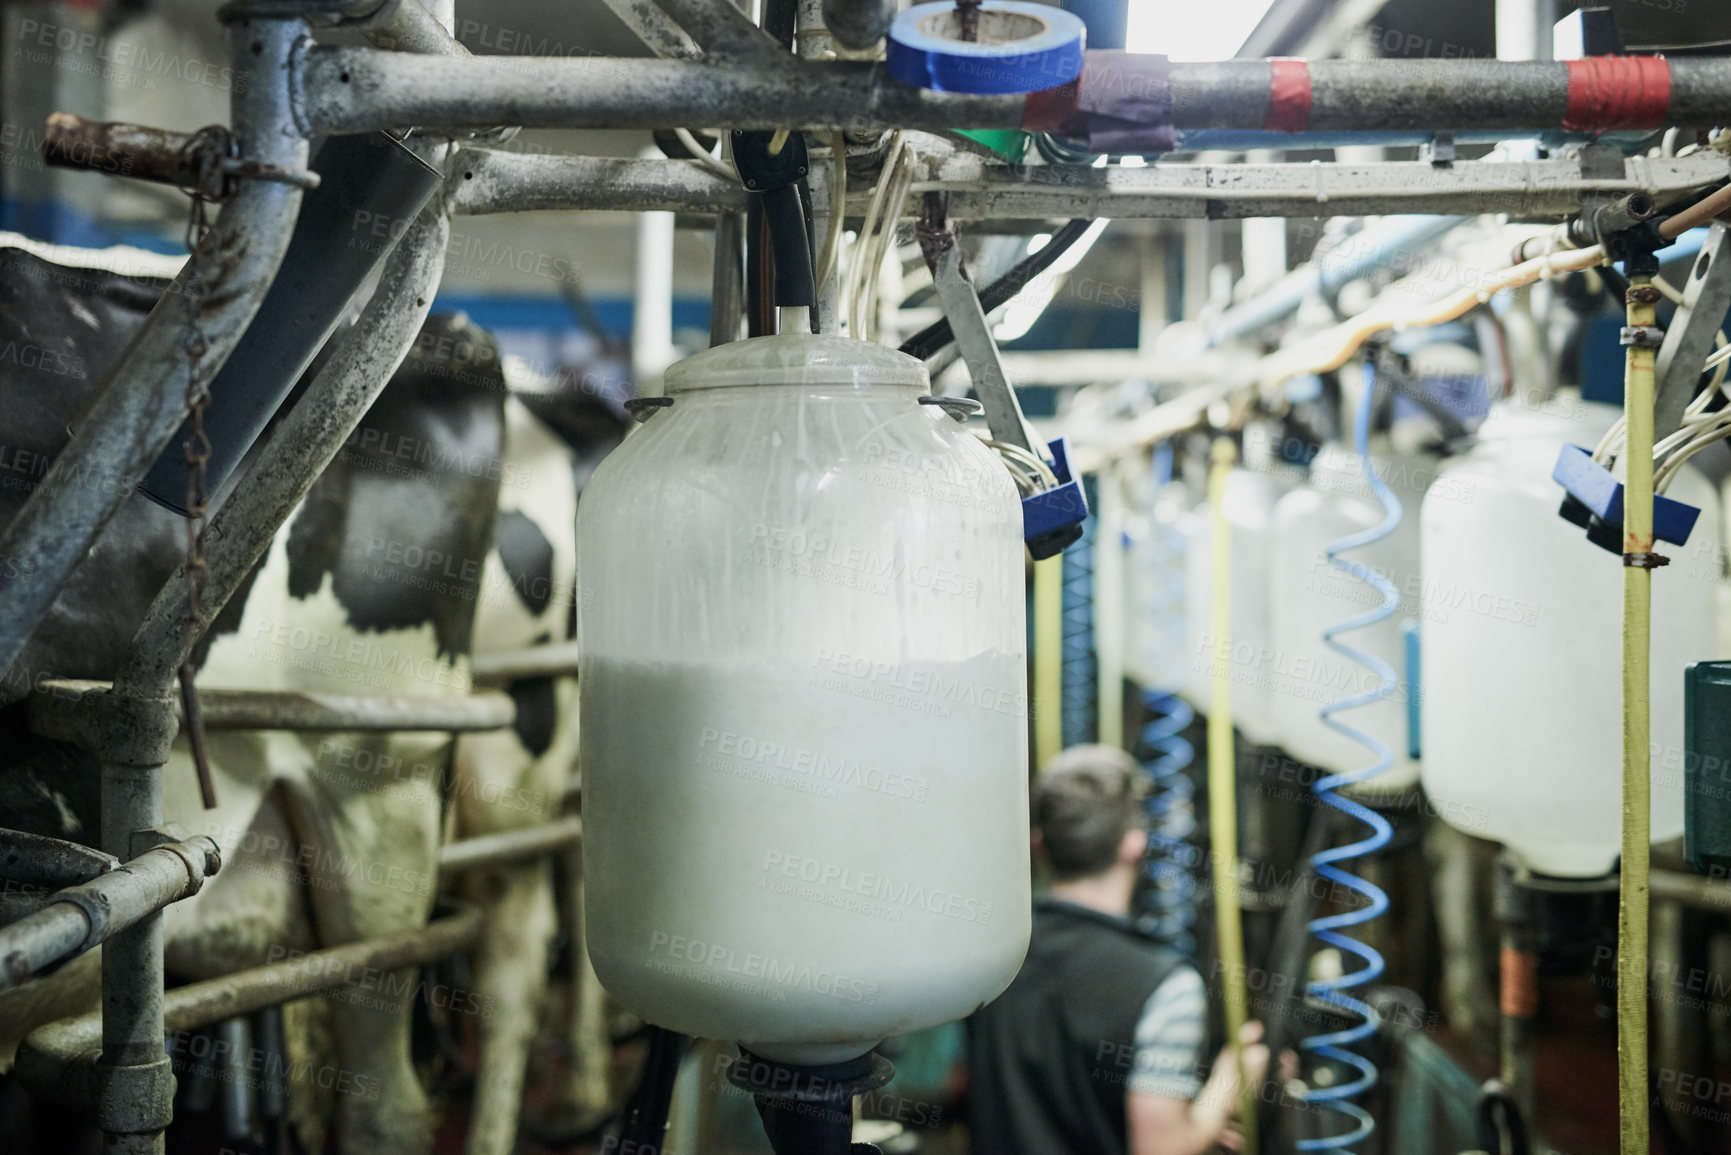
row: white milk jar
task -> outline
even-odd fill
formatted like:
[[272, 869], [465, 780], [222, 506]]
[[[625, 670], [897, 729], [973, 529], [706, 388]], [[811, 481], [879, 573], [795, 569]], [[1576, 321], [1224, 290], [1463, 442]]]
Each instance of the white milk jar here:
[[[1561, 877], [1600, 877], [1616, 865], [1621, 840], [1621, 559], [1588, 542], [1582, 530], [1556, 515], [1564, 490], [1550, 477], [1559, 449], [1565, 442], [1592, 448], [1619, 414], [1614, 407], [1576, 402], [1527, 413], [1499, 403], [1482, 427], [1475, 447], [1446, 468], [1422, 505], [1422, 781], [1437, 814], [1471, 835], [1504, 843], [1534, 872]], [[1658, 545], [1673, 563], [1654, 571], [1651, 632], [1651, 837], [1657, 843], [1683, 834], [1683, 677], [1686, 664], [1718, 657], [1718, 605], [1721, 547], [1717, 496], [1706, 478], [1690, 465], [1678, 475], [1668, 495], [1702, 510], [1687, 546]]]
[[603, 985], [624, 1005], [653, 1023], [696, 1036], [735, 1040], [768, 1059], [797, 1064], [837, 1063], [863, 1054], [884, 1037], [958, 1019], [1001, 992], [1019, 968], [1030, 933], [1023, 523], [1015, 484], [994, 453], [933, 404], [923, 363], [877, 345], [833, 337], [781, 335], [722, 345], [672, 366], [664, 377], [671, 400], [604, 461], [583, 493], [578, 520], [581, 749], [588, 951]]

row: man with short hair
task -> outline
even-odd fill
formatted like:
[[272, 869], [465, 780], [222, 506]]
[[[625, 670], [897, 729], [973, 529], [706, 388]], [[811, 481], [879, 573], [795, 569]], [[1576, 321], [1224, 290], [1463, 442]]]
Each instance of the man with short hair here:
[[[1146, 841], [1139, 802], [1144, 772], [1128, 754], [1111, 746], [1078, 746], [1061, 753], [1037, 776], [1032, 789], [1034, 848], [1051, 869], [1051, 888], [1036, 900], [1031, 945], [1022, 969], [1007, 991], [968, 1020], [973, 1155], [1198, 1155], [1216, 1143], [1235, 1144], [1238, 1136], [1228, 1126], [1239, 1095], [1237, 1063], [1230, 1049], [1221, 1052], [1204, 1086], [1198, 1069], [1206, 1030], [1207, 996], [1201, 976], [1188, 959], [1140, 932], [1127, 916]], [[1259, 1024], [1247, 1024], [1242, 1037], [1245, 1076], [1259, 1085], [1268, 1060]]]

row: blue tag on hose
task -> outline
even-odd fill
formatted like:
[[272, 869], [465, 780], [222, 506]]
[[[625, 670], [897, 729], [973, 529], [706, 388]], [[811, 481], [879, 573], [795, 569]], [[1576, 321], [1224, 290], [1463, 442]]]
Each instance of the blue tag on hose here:
[[902, 83], [943, 92], [978, 94], [1009, 94], [1042, 91], [1071, 83], [1081, 75], [1084, 57], [1085, 26], [1078, 17], [1062, 9], [1026, 0], [987, 0], [978, 8], [978, 31], [975, 40], [962, 39], [962, 14], [952, 2], [944, 1], [913, 6], [898, 15], [889, 32], [886, 63], [889, 74]]

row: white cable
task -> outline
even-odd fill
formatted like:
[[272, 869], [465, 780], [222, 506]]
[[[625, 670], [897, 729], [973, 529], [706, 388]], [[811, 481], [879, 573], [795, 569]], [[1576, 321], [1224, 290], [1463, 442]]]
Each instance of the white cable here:
[[816, 284], [817, 291], [821, 293], [832, 272], [837, 271], [841, 253], [841, 239], [844, 231], [847, 181], [845, 136], [839, 131], [831, 135], [833, 161], [830, 179], [830, 203], [829, 226], [825, 239]]
[[730, 166], [707, 151], [689, 130], [677, 127], [674, 131], [676, 136], [703, 168], [734, 183], [738, 181], [738, 175]]
[[863, 267], [869, 252], [869, 240], [880, 213], [904, 145], [904, 134], [898, 131], [893, 137], [876, 181], [871, 199], [854, 246], [853, 260], [847, 272], [846, 282], [851, 334], [857, 339], [863, 339], [859, 295], [866, 271]]
[[880, 224], [878, 238], [871, 252], [871, 263], [867, 270], [865, 290], [863, 296], [865, 311], [865, 338], [873, 340], [878, 338], [880, 311], [878, 298], [878, 288], [884, 262], [893, 250], [902, 212], [916, 172], [915, 151], [910, 147], [903, 152], [903, 163], [887, 205], [885, 214]]

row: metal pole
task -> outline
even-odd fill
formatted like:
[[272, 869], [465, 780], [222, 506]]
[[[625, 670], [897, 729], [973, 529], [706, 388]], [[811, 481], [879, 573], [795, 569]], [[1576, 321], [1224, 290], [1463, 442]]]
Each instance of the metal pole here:
[[441, 876], [492, 865], [536, 857], [577, 844], [581, 840], [582, 828], [581, 819], [573, 816], [548, 824], [475, 837], [448, 844], [439, 850], [438, 865]]
[[[1587, 195], [1644, 192], [1663, 205], [1727, 178], [1729, 166], [1717, 153], [1632, 160], [1629, 177], [1585, 177], [1574, 158], [1516, 162], [1460, 161], [1444, 171], [1410, 161], [1370, 165], [1312, 164], [1159, 165], [1140, 168], [1015, 167], [991, 163], [969, 153], [953, 152], [923, 160], [913, 191], [947, 193], [950, 219], [1027, 221], [1072, 216], [1157, 219], [1397, 215], [1338, 246], [1322, 265], [1323, 291], [1332, 293], [1358, 270], [1409, 265], [1420, 246], [1465, 217], [1414, 216], [1410, 214], [1500, 212], [1522, 217], [1578, 214]], [[548, 156], [466, 148], [462, 153], [453, 211], [470, 214], [550, 210], [667, 211], [703, 214], [742, 210], [746, 196], [738, 184], [684, 160]], [[1314, 287], [1294, 272], [1268, 290], [1294, 301]], [[848, 191], [848, 213], [863, 215], [870, 186], [857, 184]], [[817, 211], [827, 213], [828, 190], [814, 184]], [[1225, 314], [1236, 325], [1244, 308]]]
[[651, 0], [603, 0], [608, 9], [657, 56], [684, 59], [698, 59], [702, 54], [701, 50], [687, 33], [679, 27]]
[[[164, 1000], [158, 990], [158, 1001], [165, 1013], [154, 1042], [155, 1053], [163, 1057], [163, 1030], [189, 1030], [304, 997], [330, 992], [360, 978], [440, 958], [470, 946], [481, 931], [482, 912], [467, 908], [418, 928], [305, 954], [233, 974], [177, 988]], [[19, 1049], [16, 1069], [21, 1081], [33, 1096], [64, 1105], [87, 1105], [103, 1080], [95, 1058], [103, 1028], [95, 1013], [47, 1024], [31, 1032]]]
[[[211, 616], [220, 611], [266, 551], [281, 526], [343, 444], [407, 354], [428, 312], [442, 272], [449, 227], [441, 206], [428, 208], [390, 254], [378, 289], [354, 326], [340, 338], [335, 353], [212, 518], [206, 537], [207, 576], [203, 602]], [[182, 568], [155, 599], [121, 663], [115, 686], [122, 691], [162, 693], [172, 684], [186, 653], [187, 588]], [[204, 695], [208, 726], [211, 695]]]
[[548, 210], [657, 211], [700, 213], [743, 212], [747, 195], [737, 180], [729, 181], [688, 160], [571, 156], [521, 153], [466, 147], [458, 155], [454, 167], [461, 183], [453, 189], [452, 212], [469, 215]]
[[[75, 435], [0, 537], [0, 556], [30, 563], [4, 567], [0, 580], [0, 668], [10, 668], [73, 570], [187, 415], [189, 287], [195, 275], [203, 285], [196, 321], [207, 344], [198, 367], [207, 380], [221, 367], [255, 313], [284, 254], [302, 194], [298, 187], [277, 181], [247, 180], [90, 400]], [[246, 158], [294, 172], [305, 169], [308, 143], [297, 130], [289, 95], [291, 61], [305, 30], [299, 21], [246, 21], [232, 27], [236, 70], [244, 70], [250, 82], [236, 88], [234, 117]]]
[[[297, 59], [295, 71], [296, 104], [308, 131], [348, 133], [406, 125], [483, 128], [505, 122], [530, 127], [666, 128], [699, 122], [743, 129], [1003, 129], [1057, 127], [1027, 118], [1024, 97], [943, 94], [897, 83], [877, 63], [804, 61], [790, 56], [721, 66], [686, 61], [575, 57], [431, 57], [361, 48], [314, 46]], [[1315, 60], [1307, 65], [1311, 97], [1305, 131], [1525, 130], [1599, 127], [1571, 115], [1571, 72], [1563, 62], [1513, 62], [1476, 59]], [[1269, 61], [1172, 64], [1170, 70], [1171, 120], [1175, 127], [1259, 130], [1267, 123], [1274, 83]], [[1692, 127], [1716, 124], [1731, 99], [1731, 74], [1713, 58], [1676, 58], [1666, 62], [1671, 83], [1664, 122]]]

